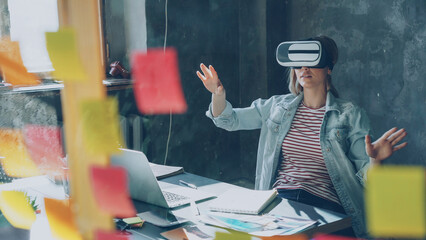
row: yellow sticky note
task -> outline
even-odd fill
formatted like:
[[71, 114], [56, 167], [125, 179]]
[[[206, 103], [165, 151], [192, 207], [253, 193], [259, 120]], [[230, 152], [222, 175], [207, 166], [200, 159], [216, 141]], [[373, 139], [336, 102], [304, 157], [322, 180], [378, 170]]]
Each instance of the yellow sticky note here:
[[0, 159], [3, 169], [8, 176], [13, 177], [28, 177], [41, 175], [37, 167], [30, 157], [25, 145], [23, 135], [21, 130], [16, 129], [0, 128], [0, 156], [5, 157]]
[[136, 224], [141, 223], [144, 221], [139, 217], [133, 217], [129, 218], [123, 218], [122, 220], [126, 223], [131, 225], [132, 224]]
[[26, 229], [30, 229], [32, 225], [36, 220], [36, 216], [34, 210], [30, 204], [27, 198], [23, 192], [13, 191], [0, 191], [0, 205], [1, 211], [12, 226], [19, 228]]
[[[259, 237], [263, 240], [308, 240], [308, 236], [303, 234], [295, 234], [293, 235], [279, 236], [263, 237]], [[342, 238], [342, 240], [349, 240], [349, 238]], [[323, 239], [327, 239], [325, 236]], [[313, 238], [316, 239], [317, 239], [317, 237]], [[336, 238], [335, 240], [337, 240]]]
[[366, 198], [367, 224], [372, 236], [379, 237], [396, 237], [421, 238], [426, 237], [426, 209], [425, 168], [409, 166], [383, 166], [373, 168], [369, 171], [368, 176], [365, 196]]
[[57, 32], [46, 32], [46, 45], [49, 55], [50, 59], [55, 70], [52, 74], [54, 77], [60, 80], [77, 82], [86, 81], [88, 78], [87, 74], [81, 62], [76, 40], [76, 34], [74, 30], [70, 28], [65, 28], [60, 30]]
[[221, 232], [217, 232], [216, 231], [214, 240], [231, 240], [229, 239], [236, 240], [250, 240], [252, 236], [246, 233], [239, 232], [231, 230], [228, 231], [230, 231], [229, 233]]
[[74, 221], [74, 216], [69, 204], [69, 200], [60, 200], [45, 198], [45, 208], [48, 220], [52, 234], [56, 239], [67, 240], [82, 240], [82, 237], [78, 230]]
[[118, 107], [118, 101], [114, 98], [111, 97], [104, 100], [88, 100], [82, 101], [80, 106], [82, 121], [82, 125], [84, 144], [88, 152], [99, 154], [111, 154], [120, 152], [119, 148], [124, 147], [121, 129], [119, 124]]

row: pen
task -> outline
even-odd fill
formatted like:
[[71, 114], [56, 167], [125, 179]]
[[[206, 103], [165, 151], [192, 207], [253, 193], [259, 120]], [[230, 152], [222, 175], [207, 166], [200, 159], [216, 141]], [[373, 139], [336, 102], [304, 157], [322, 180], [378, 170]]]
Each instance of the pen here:
[[188, 183], [182, 180], [179, 180], [179, 183], [185, 186], [195, 189], [197, 189], [197, 186], [193, 185], [195, 184]]

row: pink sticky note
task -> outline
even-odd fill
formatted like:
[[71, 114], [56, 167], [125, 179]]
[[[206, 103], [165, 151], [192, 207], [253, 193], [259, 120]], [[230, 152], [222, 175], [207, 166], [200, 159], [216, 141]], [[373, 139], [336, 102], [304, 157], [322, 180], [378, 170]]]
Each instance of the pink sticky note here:
[[134, 217], [136, 213], [135, 209], [131, 201], [128, 189], [127, 178], [127, 174], [125, 169], [121, 167], [105, 167], [93, 166], [90, 168], [91, 174], [91, 181], [94, 194], [96, 202], [99, 204], [99, 207], [108, 213], [121, 218]]
[[124, 232], [110, 232], [102, 230], [97, 230], [95, 233], [95, 240], [128, 240], [129, 238], [130, 233]]
[[60, 178], [64, 173], [66, 166], [64, 158], [64, 154], [62, 146], [61, 133], [60, 128], [55, 126], [27, 125], [23, 130], [25, 143], [28, 151], [32, 159], [36, 164], [41, 173]]
[[171, 48], [167, 48], [164, 52], [163, 49], [149, 49], [146, 53], [138, 52], [133, 53], [132, 60], [132, 69], [133, 79], [135, 80], [134, 89], [134, 93], [137, 105], [140, 112], [146, 114], [155, 114], [184, 113], [187, 109], [187, 105], [182, 91], [178, 67], [177, 53], [175, 49]]

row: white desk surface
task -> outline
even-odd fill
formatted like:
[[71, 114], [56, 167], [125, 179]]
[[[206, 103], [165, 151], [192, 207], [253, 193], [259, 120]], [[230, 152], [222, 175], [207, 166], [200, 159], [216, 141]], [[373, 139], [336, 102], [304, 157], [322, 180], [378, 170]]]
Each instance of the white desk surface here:
[[[267, 207], [264, 212], [268, 212], [290, 217], [295, 217], [318, 220], [320, 225], [302, 232], [310, 236], [318, 232], [327, 233], [334, 232], [349, 227], [352, 223], [348, 216], [280, 198], [277, 198], [274, 202]], [[15, 180], [14, 182], [0, 185], [0, 191], [5, 190], [19, 190], [27, 192], [31, 196], [37, 196], [37, 203], [41, 209], [41, 213], [37, 215], [37, 219], [30, 232], [30, 240], [37, 240], [41, 239], [46, 240], [53, 239], [51, 235], [49, 225], [45, 214], [43, 196], [58, 199], [65, 199], [66, 197], [62, 186], [55, 184], [45, 176], [39, 176], [30, 178]], [[218, 195], [229, 189], [240, 187], [222, 182], [188, 173], [184, 173], [171, 177], [163, 179], [161, 181], [174, 184], [178, 184], [179, 179], [195, 184], [200, 190], [212, 193]], [[159, 234], [178, 227], [161, 228], [145, 222], [142, 228], [129, 230], [132, 234], [131, 239], [165, 239]], [[185, 206], [173, 210], [174, 212], [191, 220], [197, 222], [189, 206]], [[134, 203], [138, 212], [146, 211], [157, 207], [135, 200]], [[209, 200], [196, 203], [202, 215], [207, 209]], [[209, 232], [218, 231], [226, 231], [213, 227], [203, 226], [203, 230]], [[259, 239], [254, 237], [251, 239]]]

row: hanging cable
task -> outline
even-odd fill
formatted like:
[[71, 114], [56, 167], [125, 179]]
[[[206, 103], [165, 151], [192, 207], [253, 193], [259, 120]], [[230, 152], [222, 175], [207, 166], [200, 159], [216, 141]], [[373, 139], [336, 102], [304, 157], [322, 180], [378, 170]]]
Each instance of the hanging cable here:
[[[167, 161], [169, 144], [170, 142], [172, 126], [172, 113], [170, 109], [169, 118], [169, 128], [167, 140], [166, 145], [165, 155], [163, 164], [166, 165]], [[164, 39], [163, 52], [165, 53], [167, 42], [168, 24], [168, 11], [167, 13], [168, 0], [165, 0], [165, 35]]]

